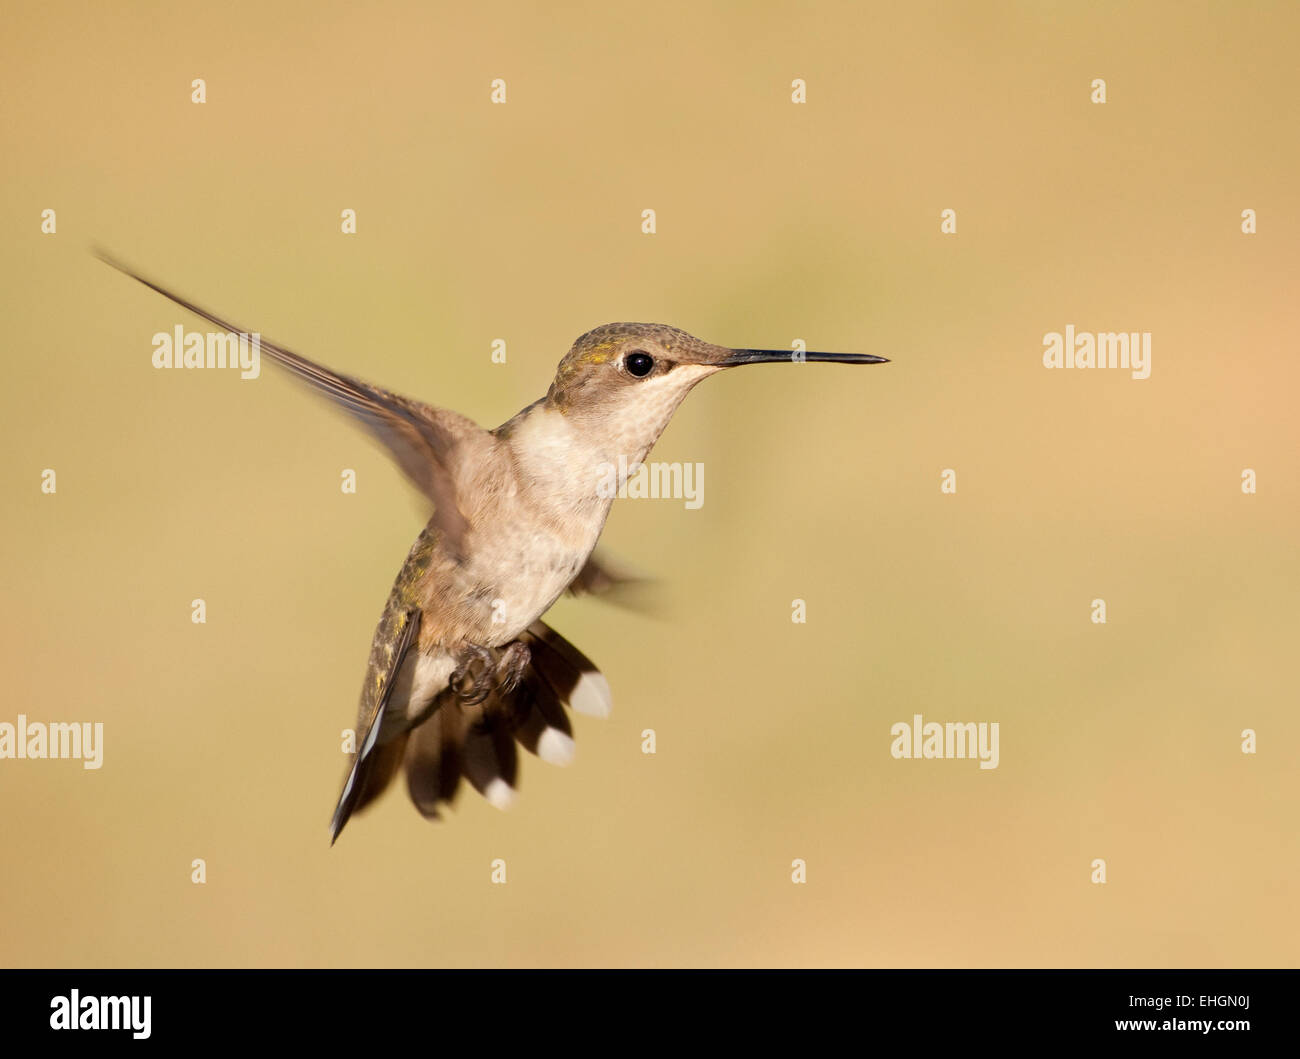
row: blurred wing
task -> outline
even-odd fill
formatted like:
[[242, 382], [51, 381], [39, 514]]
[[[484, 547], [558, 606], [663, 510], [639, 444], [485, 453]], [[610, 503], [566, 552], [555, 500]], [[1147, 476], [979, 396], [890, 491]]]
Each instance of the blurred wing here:
[[590, 595], [602, 595], [625, 586], [645, 584], [645, 580], [622, 573], [608, 563], [608, 559], [600, 558], [594, 552], [565, 591], [575, 596]]
[[[450, 465], [457, 438], [477, 427], [466, 417], [404, 397], [319, 365], [285, 348], [261, 339], [259, 348], [297, 377], [356, 417], [391, 452], [402, 471], [435, 506], [434, 523], [443, 534], [450, 551], [460, 556], [467, 522], [458, 505]], [[97, 255], [108, 264], [226, 332], [249, 333], [244, 329], [228, 322], [138, 274], [100, 251]]]
[[658, 615], [663, 614], [663, 603], [658, 590], [660, 583], [654, 580], [635, 576], [622, 572], [617, 566], [611, 565], [606, 557], [601, 557], [593, 553], [565, 591], [574, 596], [590, 595], [643, 614]]

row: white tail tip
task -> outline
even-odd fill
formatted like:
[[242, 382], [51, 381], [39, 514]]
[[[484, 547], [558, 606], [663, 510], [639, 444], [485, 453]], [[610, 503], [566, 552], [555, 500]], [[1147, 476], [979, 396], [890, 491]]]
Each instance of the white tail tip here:
[[600, 672], [590, 671], [582, 674], [570, 697], [569, 705], [576, 712], [603, 719], [608, 718], [612, 710], [612, 694], [608, 681]]
[[487, 786], [484, 791], [484, 797], [491, 805], [500, 810], [508, 810], [513, 805], [515, 798], [515, 791], [501, 777], [495, 777]]
[[539, 758], [550, 764], [563, 767], [569, 765], [574, 759], [576, 748], [573, 738], [557, 728], [547, 727], [543, 732], [537, 742], [537, 754]]

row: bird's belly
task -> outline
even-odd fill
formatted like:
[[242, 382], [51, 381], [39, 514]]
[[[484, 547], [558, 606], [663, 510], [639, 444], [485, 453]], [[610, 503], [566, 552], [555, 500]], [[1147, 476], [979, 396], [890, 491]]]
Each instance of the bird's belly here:
[[553, 539], [537, 539], [505, 559], [505, 575], [497, 578], [494, 587], [488, 626], [483, 642], [490, 646], [499, 646], [513, 640], [551, 606], [579, 573], [591, 549], [577, 550]]
[[575, 578], [590, 555], [603, 524], [603, 519], [591, 525], [523, 529], [517, 522], [513, 531], [469, 538], [469, 554], [461, 564], [442, 564], [430, 571], [426, 591], [426, 628], [423, 639], [444, 644], [469, 642], [495, 648], [513, 641], [548, 609]]

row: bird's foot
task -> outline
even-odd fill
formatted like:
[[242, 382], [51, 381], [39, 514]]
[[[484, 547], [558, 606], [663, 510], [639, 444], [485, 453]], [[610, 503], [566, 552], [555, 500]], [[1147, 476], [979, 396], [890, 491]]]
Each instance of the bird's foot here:
[[498, 690], [505, 696], [518, 686], [530, 662], [531, 654], [529, 647], [524, 642], [514, 641], [505, 647], [497, 664], [495, 676]]
[[518, 686], [530, 661], [530, 650], [525, 643], [514, 641], [501, 650], [499, 659], [492, 649], [482, 645], [467, 643], [456, 667], [449, 678], [449, 686], [465, 707], [482, 703], [494, 689], [503, 694], [509, 694]]
[[448, 679], [448, 685], [464, 705], [472, 706], [481, 703], [492, 690], [492, 682], [487, 678], [495, 666], [495, 659], [490, 648], [478, 644], [466, 643], [457, 665]]

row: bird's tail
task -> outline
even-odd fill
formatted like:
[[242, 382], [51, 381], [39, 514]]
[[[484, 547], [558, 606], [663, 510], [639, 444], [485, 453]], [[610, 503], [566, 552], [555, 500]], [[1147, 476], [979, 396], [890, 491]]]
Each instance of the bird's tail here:
[[529, 648], [530, 658], [517, 684], [510, 690], [493, 689], [482, 703], [467, 707], [451, 688], [439, 694], [433, 713], [411, 733], [403, 751], [408, 793], [425, 818], [437, 819], [440, 807], [452, 801], [463, 778], [497, 808], [507, 808], [513, 802], [518, 784], [517, 744], [550, 764], [567, 765], [574, 759], [574, 741], [567, 709], [603, 717], [611, 711], [610, 685], [594, 664], [550, 627], [538, 621], [518, 637]]

